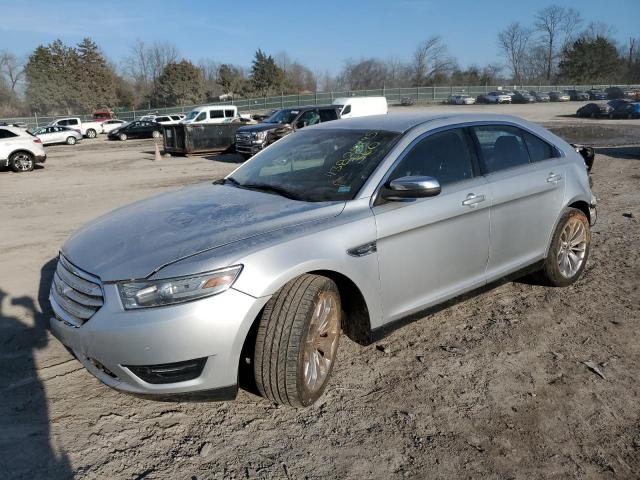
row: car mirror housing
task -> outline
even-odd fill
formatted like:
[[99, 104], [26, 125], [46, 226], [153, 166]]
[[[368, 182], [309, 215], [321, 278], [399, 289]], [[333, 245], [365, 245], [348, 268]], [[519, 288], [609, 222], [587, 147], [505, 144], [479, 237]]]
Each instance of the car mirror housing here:
[[400, 201], [410, 199], [422, 198], [436, 196], [441, 192], [441, 186], [437, 179], [429, 176], [408, 176], [395, 179], [384, 186], [381, 192], [382, 199], [393, 201]]

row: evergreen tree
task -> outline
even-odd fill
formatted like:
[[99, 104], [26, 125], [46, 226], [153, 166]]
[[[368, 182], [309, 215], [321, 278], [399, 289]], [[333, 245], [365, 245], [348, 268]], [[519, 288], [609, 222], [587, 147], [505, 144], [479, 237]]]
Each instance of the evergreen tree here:
[[577, 40], [567, 49], [559, 66], [560, 77], [569, 81], [580, 84], [591, 83], [606, 83], [619, 81], [620, 75], [623, 67], [623, 63], [614, 44], [608, 39], [600, 37], [591, 40], [583, 38]]
[[202, 71], [189, 61], [184, 60], [178, 63], [169, 63], [164, 70], [158, 79], [155, 92], [156, 102], [163, 106], [171, 106], [197, 103], [203, 100], [205, 91], [204, 79], [202, 75]]
[[271, 55], [267, 55], [259, 48], [255, 54], [251, 71], [251, 80], [254, 90], [261, 95], [267, 95], [272, 92], [274, 93], [280, 91], [282, 87], [284, 78], [284, 73], [277, 65], [274, 59]]
[[116, 89], [117, 83], [114, 73], [96, 44], [90, 38], [86, 38], [76, 47], [78, 62], [76, 76], [79, 80], [78, 89], [79, 98], [82, 109], [86, 111], [90, 111], [100, 108], [107, 108], [115, 105], [117, 98]]

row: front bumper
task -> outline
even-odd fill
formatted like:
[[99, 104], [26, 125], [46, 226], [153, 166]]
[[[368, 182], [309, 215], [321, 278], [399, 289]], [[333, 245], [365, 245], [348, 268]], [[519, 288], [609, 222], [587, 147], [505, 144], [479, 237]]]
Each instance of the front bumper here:
[[264, 148], [264, 143], [246, 143], [242, 142], [242, 143], [236, 141], [235, 146], [236, 152], [243, 154], [247, 154], [252, 155], [256, 154]]
[[[65, 323], [56, 317], [51, 317], [50, 324], [53, 335], [69, 348], [86, 369], [105, 384], [115, 389], [160, 400], [174, 399], [205, 398], [217, 400], [235, 398], [240, 354], [250, 327], [269, 297], [255, 298], [233, 289], [215, 296], [187, 303], [170, 306], [135, 310], [123, 310], [115, 284], [104, 284], [104, 304], [92, 317], [79, 327]], [[198, 378], [172, 383], [148, 383], [134, 373], [130, 367], [135, 366], [145, 367], [184, 362], [195, 359], [207, 359]]]

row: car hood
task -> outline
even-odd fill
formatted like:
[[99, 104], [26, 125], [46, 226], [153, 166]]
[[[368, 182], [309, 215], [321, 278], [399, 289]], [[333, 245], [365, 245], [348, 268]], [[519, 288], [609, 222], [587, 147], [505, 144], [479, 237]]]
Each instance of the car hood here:
[[289, 125], [287, 124], [263, 123], [259, 123], [261, 124], [249, 125], [240, 127], [236, 131], [237, 133], [242, 132], [258, 132], [276, 129], [284, 127], [289, 127]]
[[345, 202], [305, 202], [288, 199], [277, 195], [237, 188], [232, 186], [207, 183], [181, 189], [134, 203], [111, 212], [87, 224], [71, 236], [62, 248], [62, 253], [76, 266], [107, 281], [146, 278], [162, 267], [187, 257], [254, 236], [284, 228], [339, 215], [344, 208]]

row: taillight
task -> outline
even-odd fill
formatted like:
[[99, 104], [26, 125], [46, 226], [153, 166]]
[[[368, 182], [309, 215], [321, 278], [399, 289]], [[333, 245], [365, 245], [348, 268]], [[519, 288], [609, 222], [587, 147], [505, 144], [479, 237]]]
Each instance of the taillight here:
[[34, 138], [33, 141], [35, 143], [42, 143], [41, 139], [37, 138]]

